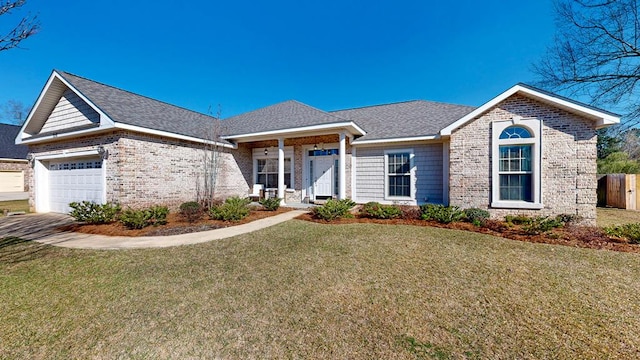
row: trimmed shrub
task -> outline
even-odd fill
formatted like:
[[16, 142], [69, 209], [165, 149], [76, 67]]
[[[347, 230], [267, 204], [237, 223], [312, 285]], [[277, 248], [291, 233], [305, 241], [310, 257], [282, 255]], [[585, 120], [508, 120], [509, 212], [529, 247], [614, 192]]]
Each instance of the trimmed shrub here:
[[317, 207], [313, 208], [312, 213], [314, 217], [327, 221], [331, 221], [339, 218], [346, 217], [351, 215], [349, 212], [352, 207], [355, 206], [355, 202], [349, 199], [337, 200], [330, 199], [322, 206]]
[[402, 216], [402, 211], [399, 207], [392, 205], [383, 205], [377, 202], [369, 202], [364, 204], [360, 212], [363, 216], [371, 218], [380, 219], [390, 219], [397, 218]]
[[169, 212], [168, 208], [164, 206], [153, 206], [149, 208], [139, 210], [129, 209], [125, 210], [120, 216], [120, 222], [129, 229], [141, 229], [147, 226], [153, 225], [154, 226], [163, 225], [167, 223], [166, 219]]
[[71, 216], [77, 221], [85, 222], [91, 224], [99, 224], [110, 223], [116, 221], [118, 213], [121, 211], [121, 207], [117, 204], [110, 203], [102, 204], [98, 204], [94, 202], [82, 201], [81, 203], [73, 202], [68, 205], [73, 209], [69, 214]]
[[548, 232], [554, 228], [563, 227], [564, 224], [559, 217], [537, 216], [539, 217], [532, 218], [530, 222], [524, 224], [522, 229], [528, 234], [534, 235]]
[[455, 206], [445, 206], [438, 204], [426, 204], [420, 206], [422, 214], [421, 218], [424, 220], [429, 220], [436, 221], [440, 223], [449, 223], [459, 221], [464, 218], [465, 214], [459, 207]]
[[167, 222], [167, 217], [169, 213], [168, 207], [164, 206], [153, 206], [145, 210], [147, 212], [146, 216], [148, 225], [156, 226], [161, 225], [165, 225]]
[[144, 210], [138, 210], [128, 209], [123, 211], [120, 217], [120, 221], [123, 225], [129, 229], [141, 229], [147, 226], [146, 218]]
[[264, 198], [259, 201], [259, 203], [263, 206], [265, 210], [270, 211], [275, 211], [279, 208], [281, 203], [281, 199], [279, 198]]
[[627, 239], [630, 243], [635, 244], [640, 244], [640, 223], [630, 223], [632, 224], [618, 225], [604, 227], [604, 232], [609, 236], [614, 237], [623, 238]]
[[464, 216], [465, 220], [472, 223], [477, 226], [482, 226], [490, 216], [490, 214], [487, 210], [476, 208], [470, 208], [464, 210]]
[[248, 206], [252, 201], [248, 198], [231, 197], [225, 200], [224, 204], [216, 206], [209, 209], [209, 215], [211, 219], [221, 220], [226, 221], [238, 221], [244, 218], [250, 214], [250, 210]]
[[509, 225], [525, 225], [530, 224], [533, 222], [533, 218], [523, 215], [506, 215], [505, 218], [505, 222]]
[[180, 205], [179, 210], [179, 215], [184, 219], [190, 223], [195, 222], [202, 218], [203, 213], [203, 209], [200, 203], [193, 201], [188, 201], [190, 202], [185, 202]]

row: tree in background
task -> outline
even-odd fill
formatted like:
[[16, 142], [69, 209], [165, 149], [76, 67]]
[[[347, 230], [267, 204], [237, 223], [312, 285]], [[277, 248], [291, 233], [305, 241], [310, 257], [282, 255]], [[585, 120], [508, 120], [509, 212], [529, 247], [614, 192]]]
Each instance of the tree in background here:
[[4, 104], [0, 104], [0, 122], [17, 125], [22, 125], [28, 114], [30, 110], [28, 106], [24, 105], [22, 102], [15, 100], [7, 100]]
[[[22, 18], [19, 23], [5, 34], [4, 32], [0, 32], [0, 51], [7, 50], [17, 47], [24, 40], [37, 33], [40, 28], [39, 23], [36, 16], [29, 15]], [[12, 11], [25, 5], [26, 0], [0, 0], [0, 16], [5, 15], [10, 15]]]
[[554, 43], [540, 62], [533, 67], [540, 78], [539, 86], [557, 91], [566, 92], [578, 98], [587, 97], [592, 104], [609, 108], [623, 113], [623, 126], [617, 128], [619, 132], [640, 123], [640, 94], [637, 87], [640, 76], [640, 19], [638, 15], [638, 3], [634, 0], [558, 0], [555, 2], [557, 31]]

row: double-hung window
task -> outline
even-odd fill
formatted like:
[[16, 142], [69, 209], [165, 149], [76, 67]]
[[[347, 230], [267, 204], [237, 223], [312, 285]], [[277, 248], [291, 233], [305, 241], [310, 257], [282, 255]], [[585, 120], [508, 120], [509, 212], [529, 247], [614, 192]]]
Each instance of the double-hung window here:
[[[265, 189], [268, 188], [278, 188], [278, 158], [265, 158], [263, 159], [257, 159], [257, 184], [263, 184]], [[284, 158], [284, 174], [285, 186], [289, 188], [291, 187], [291, 158]]]
[[510, 121], [493, 122], [492, 171], [492, 207], [501, 208], [520, 208], [537, 209], [542, 208], [540, 180], [540, 146], [541, 122], [536, 119], [528, 119], [524, 120], [517, 118]]
[[413, 155], [411, 151], [407, 150], [400, 150], [396, 151], [389, 151], [385, 153], [386, 173], [386, 192], [386, 197], [391, 198], [412, 198], [412, 159]]

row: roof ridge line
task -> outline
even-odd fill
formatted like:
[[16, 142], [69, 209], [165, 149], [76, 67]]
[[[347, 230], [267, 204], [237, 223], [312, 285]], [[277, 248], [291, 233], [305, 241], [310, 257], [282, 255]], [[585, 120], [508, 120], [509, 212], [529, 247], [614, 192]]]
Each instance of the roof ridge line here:
[[475, 106], [449, 103], [445, 102], [428, 100], [418, 99], [410, 100], [392, 102], [388, 103], [378, 104], [364, 106], [349, 108], [334, 110], [330, 111], [331, 113], [334, 112], [346, 111], [363, 109], [370, 108], [386, 106], [393, 105], [403, 104], [415, 102], [423, 102], [436, 104], [440, 104], [454, 106], [466, 107], [473, 108], [478, 108]]

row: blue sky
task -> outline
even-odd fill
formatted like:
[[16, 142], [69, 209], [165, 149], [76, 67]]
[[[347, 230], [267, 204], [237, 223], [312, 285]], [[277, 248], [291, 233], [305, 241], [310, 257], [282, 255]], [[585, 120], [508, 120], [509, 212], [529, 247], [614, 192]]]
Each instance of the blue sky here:
[[221, 105], [223, 118], [291, 99], [295, 99], [324, 110], [331, 110], [408, 100], [421, 99], [478, 106], [518, 82], [531, 82], [536, 79], [530, 68], [552, 42], [555, 27], [551, 0], [507, 2], [503, 0], [415, 1], [279, 1], [129, 1], [118, 0], [66, 1], [28, 0], [26, 6], [13, 15], [0, 17], [0, 33], [29, 12], [38, 14], [42, 28], [40, 33], [24, 42], [22, 48], [0, 52], [0, 104], [13, 99], [32, 105], [53, 68], [58, 69], [197, 111], [206, 112], [210, 106]]

